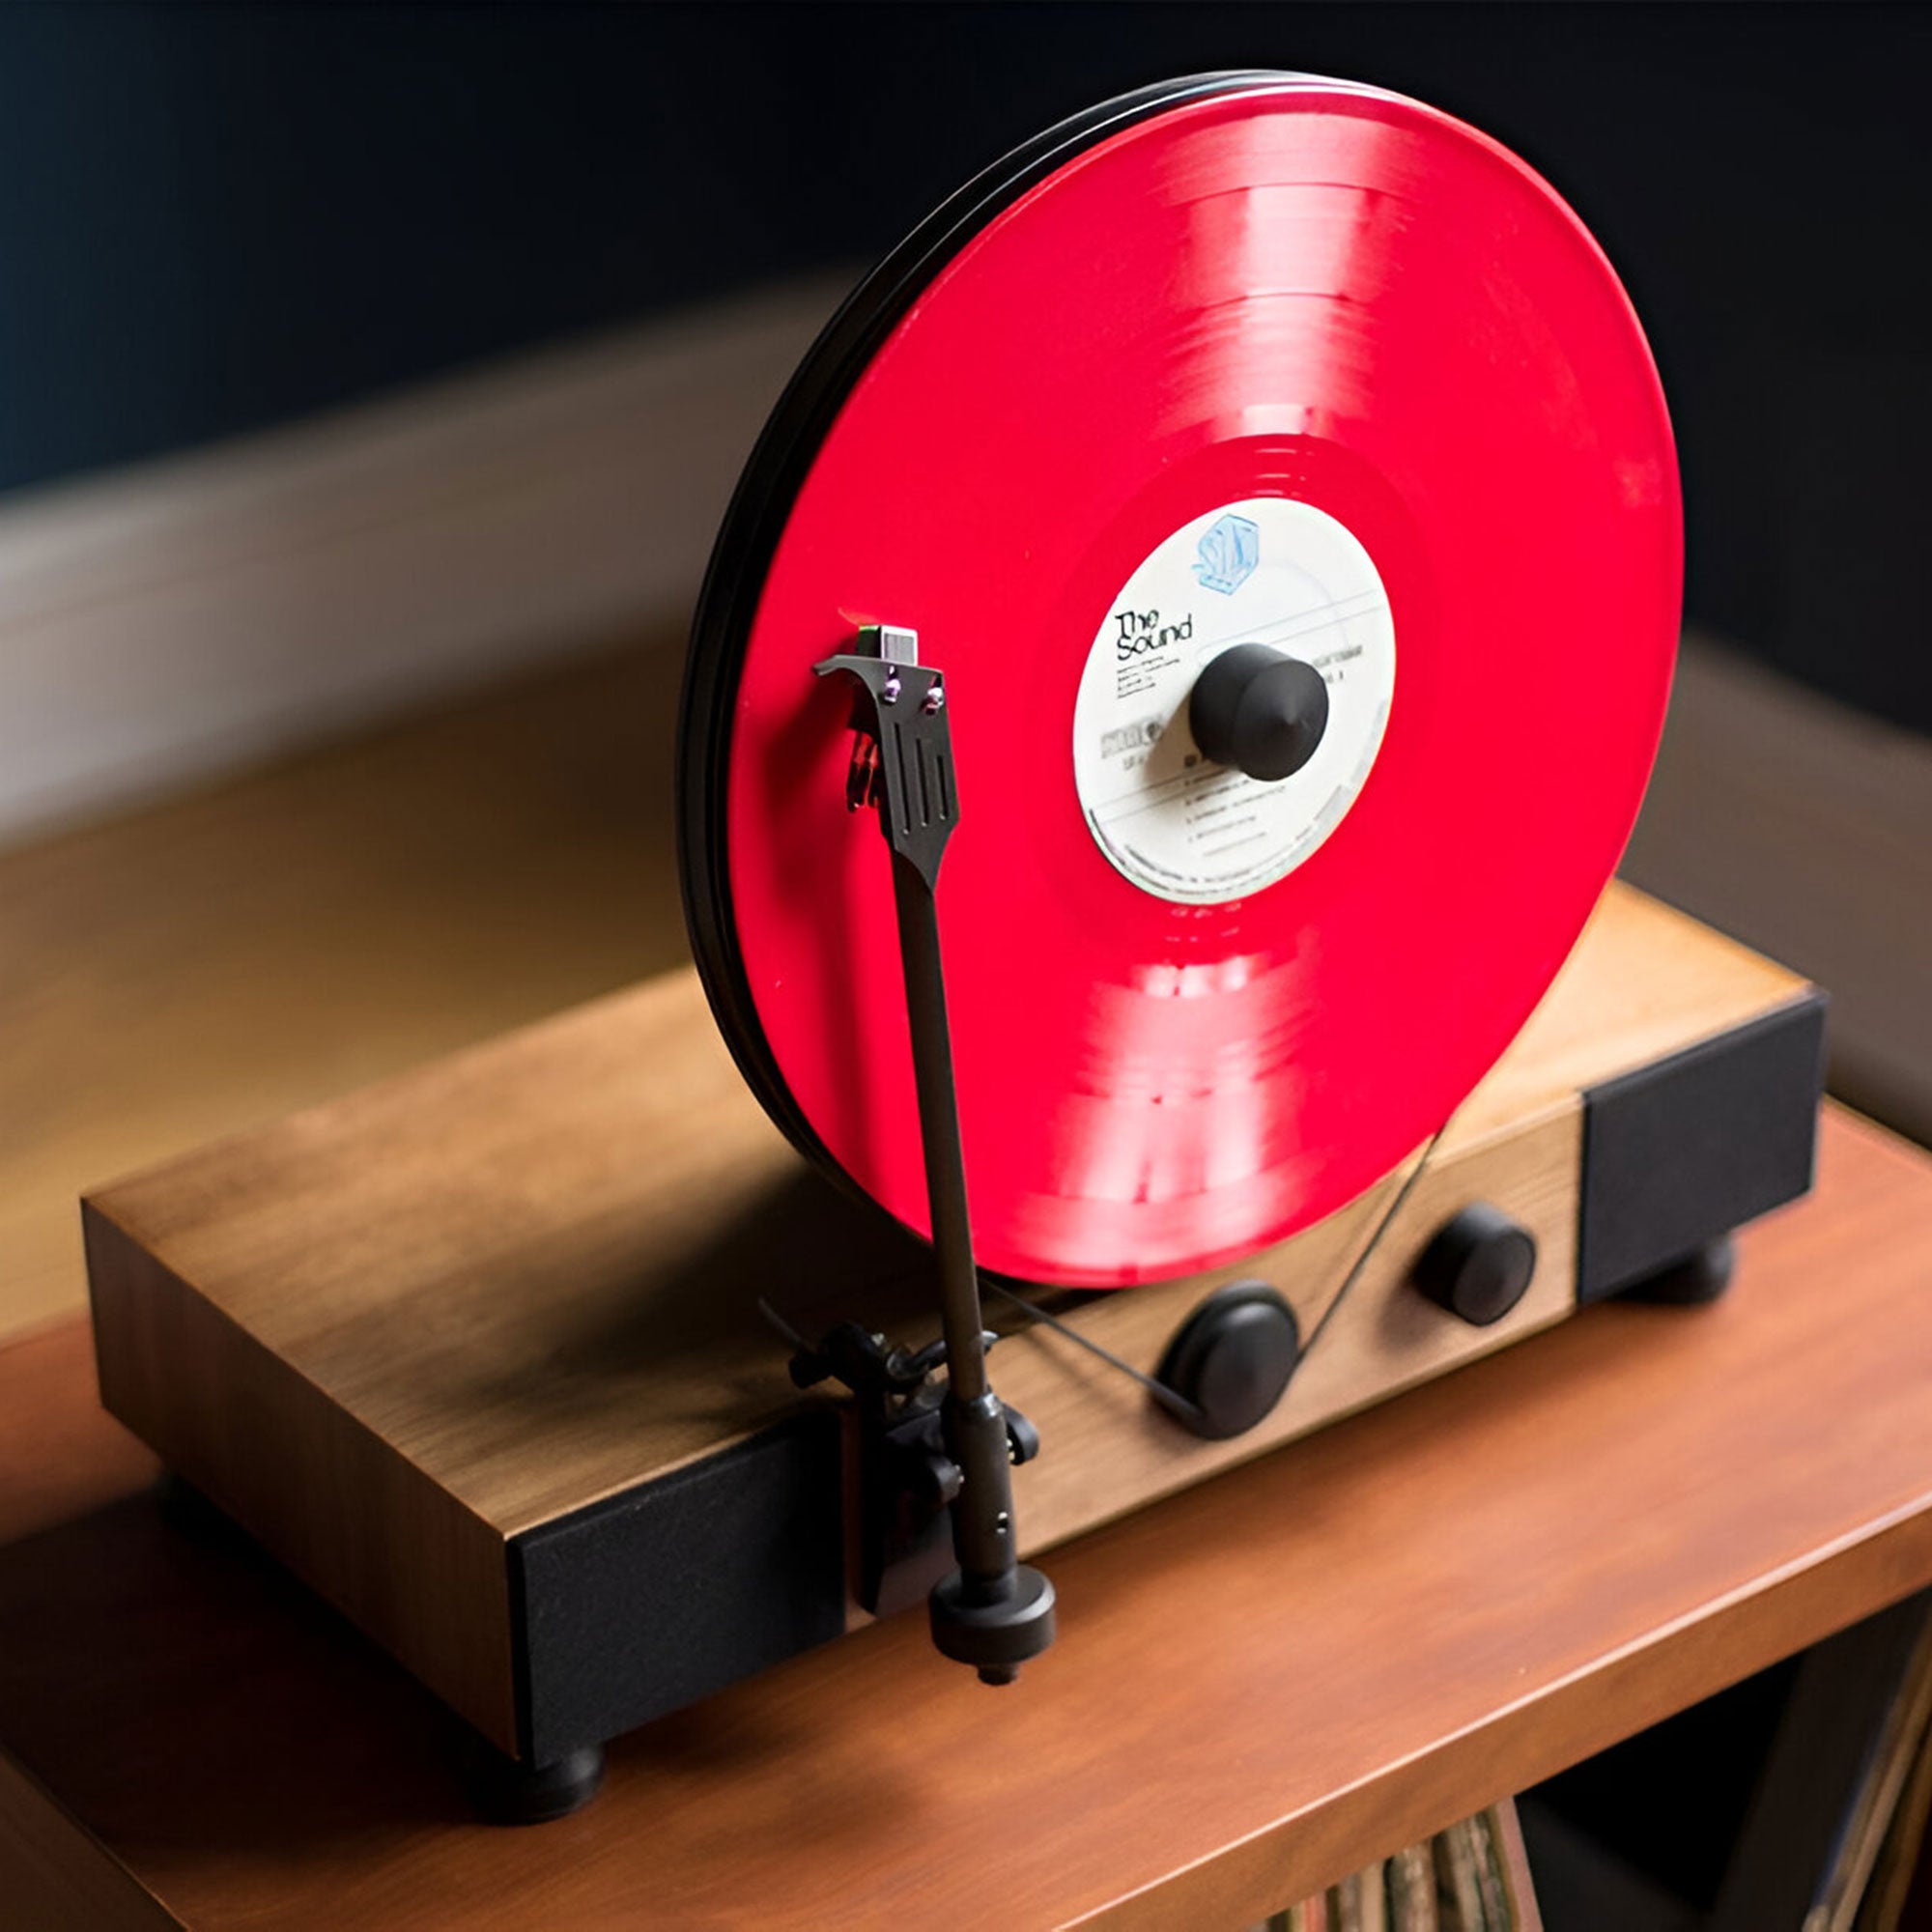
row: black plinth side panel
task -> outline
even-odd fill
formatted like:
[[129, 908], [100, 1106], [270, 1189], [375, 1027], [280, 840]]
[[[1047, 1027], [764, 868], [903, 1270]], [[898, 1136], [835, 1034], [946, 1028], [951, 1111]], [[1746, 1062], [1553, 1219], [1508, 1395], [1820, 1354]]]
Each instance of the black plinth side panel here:
[[1579, 1301], [1602, 1299], [1677, 1263], [1742, 1223], [1804, 1193], [1811, 1184], [1823, 1067], [1825, 998], [1815, 992], [1751, 1023], [1585, 1093], [1577, 1277]]
[[510, 1545], [522, 1755], [537, 1764], [615, 1736], [841, 1633], [846, 1615], [838, 1417], [827, 1408], [810, 1412], [696, 1464], [529, 1530]]

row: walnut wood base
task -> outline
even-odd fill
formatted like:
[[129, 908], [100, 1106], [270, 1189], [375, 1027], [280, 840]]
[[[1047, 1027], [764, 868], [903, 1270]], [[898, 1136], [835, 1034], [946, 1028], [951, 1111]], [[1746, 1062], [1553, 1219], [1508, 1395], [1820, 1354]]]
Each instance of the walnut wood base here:
[[[815, 1179], [764, 1121], [717, 1040], [693, 978], [677, 975], [125, 1181], [84, 1204], [100, 1381], [106, 1406], [506, 1753], [547, 1768], [850, 1626], [858, 1477], [847, 1406], [790, 1386], [781, 1344], [754, 1309], [764, 1294], [800, 1328], [852, 1314], [923, 1340], [923, 1249]], [[1555, 1321], [1576, 1306], [1646, 1281], [1809, 1184], [1822, 1009], [1803, 981], [1631, 892], [1615, 887], [1542, 1009], [1436, 1141], [1353, 1206], [1281, 1246], [1207, 1276], [1053, 1304], [1064, 1320], [1148, 1371], [1199, 1299], [1230, 1279], [1261, 1278], [1281, 1291], [1313, 1343], [1277, 1408], [1242, 1436], [1207, 1442], [1181, 1429], [1125, 1378], [1049, 1330], [1015, 1321], [992, 1358], [999, 1390], [1038, 1427], [1043, 1453], [1015, 1473], [1024, 1545], [1035, 1552]], [[1492, 1203], [1534, 1234], [1539, 1260], [1527, 1293], [1492, 1326], [1471, 1326], [1417, 1293], [1410, 1270], [1439, 1226], [1472, 1201]]]

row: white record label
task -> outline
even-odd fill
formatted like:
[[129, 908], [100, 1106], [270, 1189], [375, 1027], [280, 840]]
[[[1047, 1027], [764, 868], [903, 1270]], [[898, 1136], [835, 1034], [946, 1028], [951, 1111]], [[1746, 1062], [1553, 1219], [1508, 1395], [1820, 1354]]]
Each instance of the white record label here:
[[[1283, 878], [1321, 846], [1359, 796], [1383, 738], [1394, 683], [1395, 640], [1387, 593], [1368, 552], [1343, 524], [1311, 504], [1274, 497], [1246, 499], [1208, 512], [1173, 533], [1145, 559], [1116, 598], [1092, 645], [1075, 704], [1073, 744], [1076, 790], [1092, 835], [1109, 861], [1136, 887], [1180, 903], [1219, 903], [1248, 895]], [[1266, 783], [1208, 760], [1198, 751], [1188, 723], [1188, 700], [1200, 671], [1222, 651], [1241, 643], [1263, 643], [1314, 666], [1327, 684], [1330, 718], [1309, 763], [1285, 780]]]

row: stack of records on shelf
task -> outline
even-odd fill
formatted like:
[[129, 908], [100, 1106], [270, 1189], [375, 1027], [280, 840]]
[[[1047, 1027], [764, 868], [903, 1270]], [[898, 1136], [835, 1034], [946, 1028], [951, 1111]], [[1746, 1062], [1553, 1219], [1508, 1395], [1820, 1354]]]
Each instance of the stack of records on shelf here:
[[1541, 1932], [1541, 1922], [1513, 1802], [1505, 1801], [1330, 1886], [1325, 1891], [1268, 1918], [1254, 1932]]

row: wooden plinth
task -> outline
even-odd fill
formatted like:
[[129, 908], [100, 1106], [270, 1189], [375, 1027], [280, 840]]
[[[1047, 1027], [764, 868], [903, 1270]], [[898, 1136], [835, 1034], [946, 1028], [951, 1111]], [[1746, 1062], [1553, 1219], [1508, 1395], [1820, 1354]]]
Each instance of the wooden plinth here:
[[[611, 1736], [833, 1634], [849, 1620], [843, 1577], [852, 1481], [829, 1397], [798, 1395], [755, 1299], [768, 1294], [802, 1327], [854, 1314], [917, 1343], [930, 1299], [924, 1250], [810, 1175], [744, 1091], [688, 975], [679, 975], [158, 1169], [93, 1197], [86, 1221], [102, 1392], [108, 1407], [505, 1751], [539, 1761]], [[1078, 1301], [1065, 1319], [1146, 1369], [1204, 1293], [1238, 1274], [1277, 1284], [1311, 1335], [1350, 1281], [1349, 1294], [1272, 1416], [1235, 1441], [1201, 1442], [1151, 1407], [1132, 1382], [1042, 1328], [1022, 1329], [995, 1351], [1000, 1390], [1037, 1424], [1046, 1448], [1014, 1485], [1025, 1548], [1040, 1550], [1559, 1320], [1590, 1287], [1580, 1251], [1616, 1217], [1648, 1240], [1656, 1176], [1592, 1221], [1591, 1095], [1789, 1014], [1808, 1020], [1776, 1101], [1664, 1136], [1655, 1165], [1696, 1164], [1700, 1140], [1749, 1149], [1776, 1113], [1778, 1184], [1730, 1203], [1739, 1217], [1802, 1189], [1808, 1167], [1817, 1016], [1796, 978], [1619, 887], [1523, 1034], [1431, 1149], [1343, 1212], [1276, 1248], [1211, 1274]], [[1473, 1328], [1406, 1284], [1413, 1262], [1448, 1214], [1480, 1199], [1532, 1230], [1541, 1252], [1531, 1290], [1501, 1322]], [[1715, 1206], [1683, 1247], [1730, 1225]]]
[[562, 1825], [511, 1833], [468, 1818], [433, 1699], [243, 1543], [175, 1525], [142, 1486], [153, 1463], [94, 1407], [85, 1334], [70, 1329], [0, 1353], [0, 1739], [27, 1776], [0, 1781], [0, 1897], [45, 1904], [37, 1925], [153, 1925], [151, 1895], [193, 1928], [754, 1926], [942, 1922], [967, 1927], [1236, 1925], [1932, 1582], [1932, 1161], [1871, 1127], [1828, 1109], [1816, 1193], [1746, 1232], [1731, 1295], [1704, 1310], [1608, 1304], [1059, 1550], [1065, 1638], [1012, 1691], [990, 1692], [936, 1665], [915, 1621], [884, 1622], [623, 1740], [599, 1802]]

